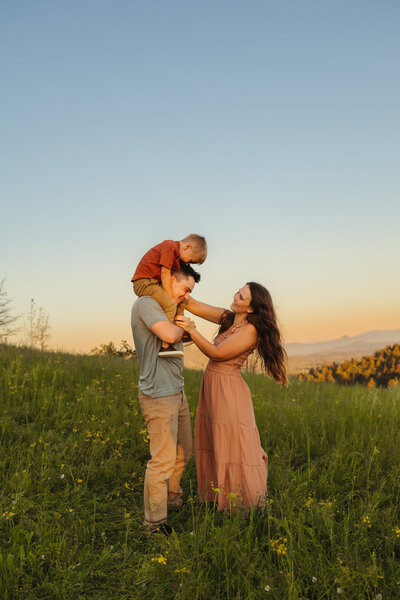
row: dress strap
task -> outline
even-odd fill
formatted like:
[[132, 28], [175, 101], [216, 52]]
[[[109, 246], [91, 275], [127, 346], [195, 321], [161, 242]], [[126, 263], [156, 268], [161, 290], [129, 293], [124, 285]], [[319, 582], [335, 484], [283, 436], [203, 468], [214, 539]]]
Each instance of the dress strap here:
[[221, 334], [220, 335], [225, 337], [230, 335], [236, 331], [236, 330], [241, 328], [242, 327], [248, 323], [243, 323], [242, 325], [236, 326], [232, 326], [227, 330]]
[[233, 325], [231, 331], [234, 330], [238, 329], [246, 325], [248, 323], [243, 323], [242, 325], [238, 325], [238, 326]]

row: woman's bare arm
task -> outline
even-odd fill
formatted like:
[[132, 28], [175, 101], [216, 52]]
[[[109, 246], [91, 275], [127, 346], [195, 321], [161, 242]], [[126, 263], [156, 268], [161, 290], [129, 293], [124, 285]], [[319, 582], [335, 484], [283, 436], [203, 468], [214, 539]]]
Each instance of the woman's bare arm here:
[[183, 316], [178, 316], [175, 323], [184, 329], [189, 332], [193, 341], [202, 352], [208, 357], [216, 361], [225, 361], [241, 354], [250, 348], [256, 345], [257, 341], [257, 330], [253, 325], [247, 324], [219, 345], [216, 346], [210, 342], [198, 332], [193, 321]]
[[184, 301], [182, 304], [184, 308], [193, 314], [214, 323], [220, 323], [220, 320], [225, 310], [224, 308], [215, 307], [202, 302], [196, 300], [190, 296], [189, 296], [188, 300]]

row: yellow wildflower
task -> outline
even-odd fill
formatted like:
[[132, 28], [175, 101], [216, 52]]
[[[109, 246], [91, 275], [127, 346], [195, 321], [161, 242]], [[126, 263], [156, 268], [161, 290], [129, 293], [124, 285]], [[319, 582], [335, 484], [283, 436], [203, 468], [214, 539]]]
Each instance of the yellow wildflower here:
[[191, 572], [185, 567], [184, 567], [180, 569], [175, 569], [175, 573], [184, 573], [188, 574]]
[[279, 538], [272, 540], [270, 540], [270, 545], [272, 549], [272, 550], [278, 554], [278, 556], [285, 556], [287, 553], [287, 548], [286, 546], [287, 542], [287, 538], [283, 538], [279, 537]]
[[168, 564], [167, 563], [167, 558], [161, 555], [159, 557], [155, 557], [151, 559], [152, 562], [164, 565]]
[[368, 515], [365, 515], [362, 520], [362, 522], [370, 528], [371, 527], [371, 523], [369, 518]]

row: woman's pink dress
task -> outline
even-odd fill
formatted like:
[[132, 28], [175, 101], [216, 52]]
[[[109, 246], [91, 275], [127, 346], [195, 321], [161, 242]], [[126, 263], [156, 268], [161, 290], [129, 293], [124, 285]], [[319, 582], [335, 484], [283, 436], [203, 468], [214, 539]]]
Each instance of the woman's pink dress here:
[[[197, 473], [199, 496], [201, 502], [213, 502], [217, 499], [219, 510], [230, 509], [236, 512], [237, 506], [244, 505], [246, 510], [250, 507], [264, 504], [266, 491], [268, 458], [261, 446], [259, 434], [256, 424], [250, 389], [240, 375], [240, 367], [255, 348], [251, 348], [238, 356], [223, 362], [210, 360], [206, 368], [200, 392], [199, 401], [195, 424], [194, 447]], [[230, 336], [235, 334], [239, 327], [235, 327], [217, 336], [214, 343], [217, 346]]]

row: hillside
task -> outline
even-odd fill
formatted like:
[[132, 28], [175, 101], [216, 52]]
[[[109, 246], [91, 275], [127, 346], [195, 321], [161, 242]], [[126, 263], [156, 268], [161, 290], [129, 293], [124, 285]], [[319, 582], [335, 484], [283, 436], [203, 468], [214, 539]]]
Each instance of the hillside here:
[[[366, 355], [370, 355], [386, 346], [400, 343], [400, 329], [395, 330], [371, 330], [356, 336], [349, 336], [345, 335], [337, 339], [314, 342], [300, 343], [287, 343], [285, 347], [288, 357], [288, 372], [291, 376], [306, 372], [311, 368], [317, 368], [327, 363], [338, 363], [352, 359], [359, 359]], [[185, 367], [203, 370], [207, 364], [208, 360], [198, 349], [194, 344], [184, 347], [185, 357]]]
[[[400, 534], [399, 509], [400, 485], [399, 390], [303, 383], [295, 379], [284, 389], [268, 378], [251, 373], [243, 374], [251, 390], [261, 443], [270, 460], [267, 504], [248, 515], [220, 514], [212, 503], [207, 506], [198, 503], [195, 462], [192, 456], [181, 480], [185, 501], [182, 511], [169, 514], [168, 519], [175, 532], [171, 537], [146, 532], [143, 527], [143, 479], [149, 455], [148, 435], [138, 404], [138, 362], [112, 355], [96, 356], [73, 355], [0, 345], [0, 600], [119, 600], [290, 599], [367, 598], [397, 598], [400, 578]], [[202, 376], [199, 372], [185, 370], [185, 390], [194, 422]]]
[[352, 384], [357, 383], [366, 384], [370, 387], [375, 385], [380, 387], [397, 386], [400, 380], [400, 344], [394, 344], [376, 352], [372, 355], [368, 356], [364, 356], [360, 359], [345, 360], [342, 364], [333, 363], [310, 369], [308, 373], [299, 375], [300, 381], [305, 381], [320, 382], [327, 381], [345, 384]]
[[310, 355], [327, 356], [348, 354], [348, 356], [356, 358], [364, 354], [372, 353], [388, 345], [400, 343], [400, 329], [395, 330], [373, 330], [365, 332], [356, 336], [351, 336], [345, 335], [337, 339], [313, 342], [301, 343], [290, 343], [286, 344], [286, 350], [289, 357], [312, 356]]
[[[267, 502], [249, 515], [220, 514], [212, 503], [207, 506], [198, 503], [195, 462], [192, 456], [181, 480], [185, 502], [182, 511], [167, 515], [175, 533], [170, 537], [146, 532], [143, 527], [143, 479], [149, 455], [148, 435], [138, 404], [138, 362], [114, 356], [79, 356], [0, 345], [0, 600], [151, 600], [164, 599], [177, 600], [242, 598], [247, 600], [311, 598], [315, 599], [342, 598], [397, 598], [400, 569], [399, 477], [400, 457], [398, 390], [304, 383], [294, 380], [284, 389], [268, 378], [247, 372], [244, 376], [252, 393], [255, 416], [263, 447], [268, 455], [270, 467]], [[185, 389], [193, 422], [198, 402], [201, 372], [185, 370]]]

